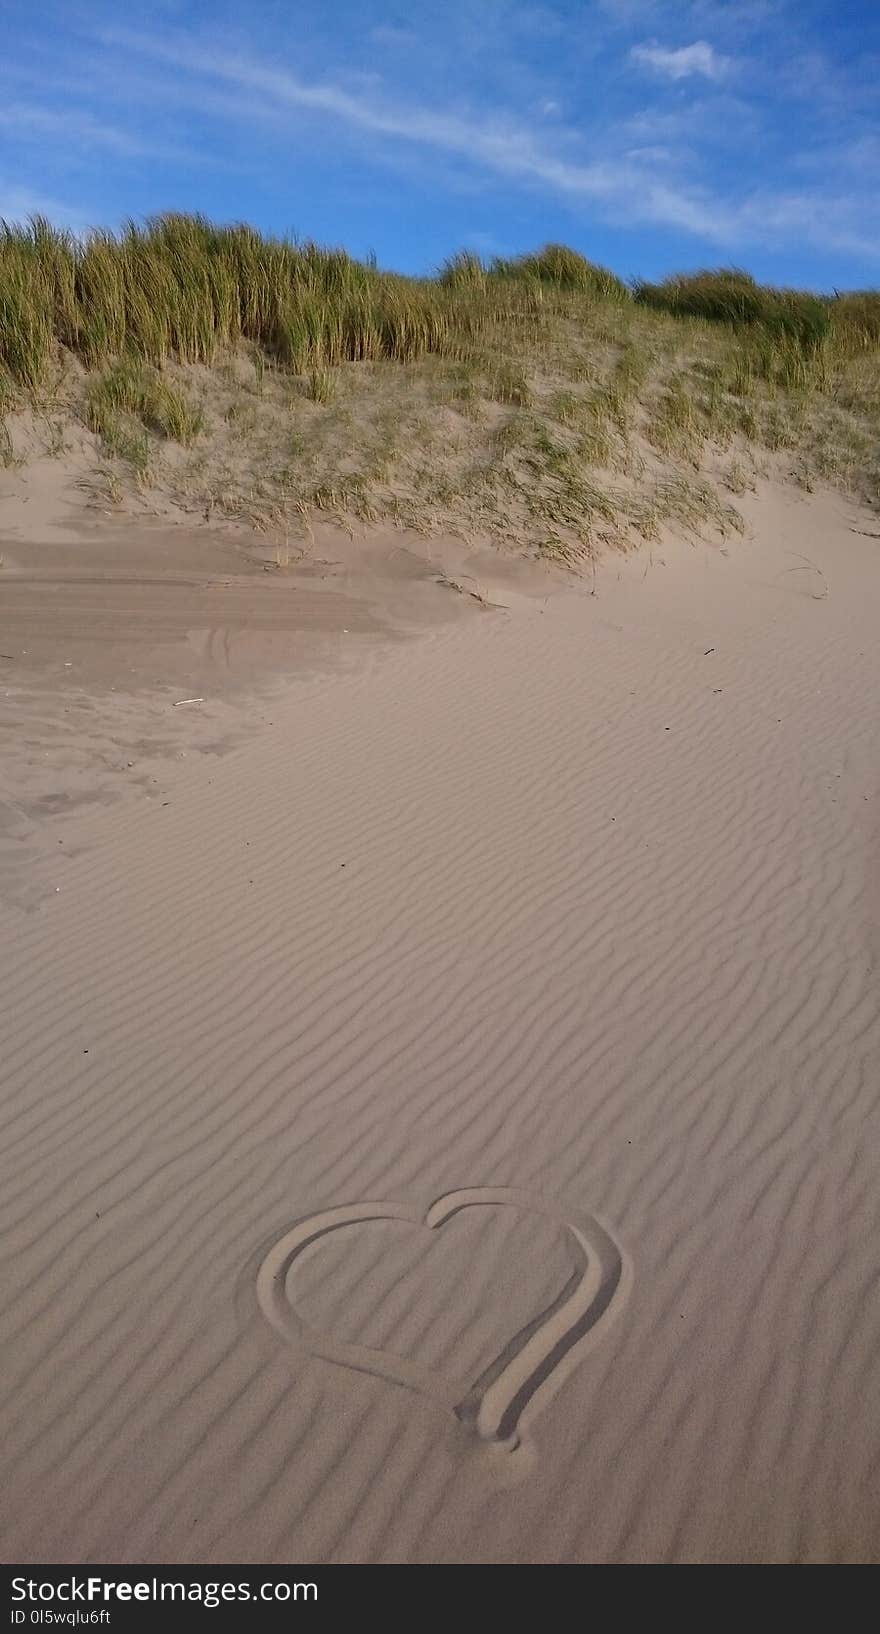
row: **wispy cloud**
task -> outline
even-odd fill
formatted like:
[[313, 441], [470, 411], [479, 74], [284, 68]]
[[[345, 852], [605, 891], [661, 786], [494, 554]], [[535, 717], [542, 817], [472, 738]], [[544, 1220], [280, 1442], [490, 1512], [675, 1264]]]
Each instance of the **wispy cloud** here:
[[[697, 192], [679, 189], [671, 182], [659, 182], [650, 169], [615, 155], [580, 161], [544, 144], [530, 127], [500, 115], [488, 121], [382, 98], [376, 94], [354, 92], [331, 81], [308, 83], [287, 71], [198, 45], [195, 41], [173, 43], [138, 34], [115, 32], [107, 38], [163, 61], [177, 69], [227, 85], [248, 99], [241, 115], [276, 117], [282, 109], [327, 115], [359, 131], [439, 150], [507, 177], [541, 185], [573, 199], [586, 199], [602, 204], [611, 215], [670, 225], [725, 243], [733, 237], [733, 218], [725, 204]], [[558, 131], [563, 146], [574, 143], [576, 132]]]
[[194, 157], [178, 147], [161, 143], [150, 137], [143, 138], [131, 131], [96, 119], [90, 115], [73, 108], [65, 110], [50, 109], [35, 103], [10, 102], [0, 106], [0, 128], [10, 131], [19, 141], [30, 140], [41, 142], [48, 138], [58, 138], [80, 150], [102, 148], [122, 157], [164, 157], [177, 159]]
[[56, 224], [67, 228], [76, 233], [84, 232], [89, 222], [89, 212], [67, 201], [54, 198], [7, 181], [4, 177], [0, 174], [0, 220], [13, 224], [25, 222], [36, 216], [44, 216]]
[[715, 81], [723, 79], [731, 67], [731, 59], [716, 52], [708, 42], [701, 40], [686, 46], [670, 50], [654, 43], [635, 45], [631, 51], [631, 57], [639, 63], [674, 81], [694, 76], [700, 76]]

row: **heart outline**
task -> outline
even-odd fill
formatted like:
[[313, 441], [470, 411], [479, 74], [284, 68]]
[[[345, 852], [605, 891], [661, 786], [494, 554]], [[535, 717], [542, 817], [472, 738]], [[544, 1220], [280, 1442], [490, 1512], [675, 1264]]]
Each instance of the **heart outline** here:
[[[506, 1187], [461, 1188], [438, 1196], [424, 1211], [395, 1202], [370, 1202], [342, 1205], [304, 1217], [288, 1229], [267, 1251], [257, 1271], [256, 1296], [266, 1321], [288, 1342], [305, 1347], [312, 1355], [339, 1366], [381, 1377], [432, 1399], [473, 1430], [479, 1440], [513, 1449], [520, 1444], [525, 1426], [534, 1419], [619, 1312], [631, 1283], [630, 1263], [612, 1235], [593, 1214], [573, 1214], [522, 1191]], [[493, 1361], [470, 1383], [450, 1383], [429, 1367], [380, 1349], [339, 1340], [305, 1322], [287, 1295], [287, 1278], [298, 1257], [311, 1245], [338, 1229], [392, 1219], [436, 1231], [463, 1209], [500, 1205], [548, 1218], [563, 1229], [574, 1264], [573, 1272], [556, 1298], [507, 1341]]]

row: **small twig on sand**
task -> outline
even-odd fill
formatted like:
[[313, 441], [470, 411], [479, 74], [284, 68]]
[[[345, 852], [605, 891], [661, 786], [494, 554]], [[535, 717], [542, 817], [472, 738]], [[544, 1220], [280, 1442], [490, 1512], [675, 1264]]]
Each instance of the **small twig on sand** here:
[[476, 601], [482, 606], [488, 609], [506, 609], [506, 604], [497, 603], [490, 601], [478, 590], [472, 589], [449, 576], [444, 571], [437, 576], [436, 582], [442, 587], [450, 589], [459, 594], [467, 596]]
[[205, 698], [200, 697], [196, 698], [188, 698], [181, 700], [174, 701], [173, 707], [179, 707], [185, 704], [195, 704], [204, 702]]

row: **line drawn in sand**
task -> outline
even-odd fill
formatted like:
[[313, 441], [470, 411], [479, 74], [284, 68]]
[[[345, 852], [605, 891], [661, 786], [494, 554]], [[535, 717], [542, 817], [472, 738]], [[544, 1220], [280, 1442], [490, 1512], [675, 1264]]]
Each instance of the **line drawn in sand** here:
[[[526, 1429], [589, 1350], [604, 1334], [625, 1300], [632, 1277], [628, 1261], [610, 1233], [591, 1215], [572, 1215], [524, 1192], [503, 1186], [454, 1190], [435, 1199], [424, 1214], [403, 1204], [371, 1202], [339, 1206], [310, 1216], [296, 1223], [267, 1252], [257, 1273], [257, 1298], [265, 1318], [286, 1341], [303, 1346], [314, 1356], [357, 1371], [368, 1372], [423, 1394], [447, 1409], [481, 1441], [513, 1451], [520, 1446]], [[471, 1383], [447, 1381], [430, 1368], [388, 1352], [338, 1340], [306, 1323], [297, 1310], [289, 1288], [297, 1259], [319, 1239], [341, 1229], [385, 1220], [406, 1221], [421, 1229], [438, 1230], [461, 1210], [502, 1205], [548, 1218], [560, 1226], [574, 1268], [557, 1297], [522, 1328], [504, 1346], [492, 1362]]]

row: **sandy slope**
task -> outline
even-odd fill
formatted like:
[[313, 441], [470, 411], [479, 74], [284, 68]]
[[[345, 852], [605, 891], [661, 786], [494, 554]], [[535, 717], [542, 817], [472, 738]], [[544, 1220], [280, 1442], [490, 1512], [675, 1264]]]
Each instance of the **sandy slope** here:
[[[168, 806], [140, 801], [89, 814], [83, 848], [32, 912], [8, 904], [2, 934], [3, 1551], [32, 1560], [836, 1560], [880, 1557], [880, 1122], [879, 549], [871, 524], [836, 497], [768, 493], [748, 503], [755, 536], [729, 548], [681, 547], [604, 568], [595, 595], [522, 596], [401, 645], [369, 644], [353, 672], [289, 679], [267, 722], [224, 759], [190, 756]], [[553, 1368], [552, 1335], [534, 1338], [546, 1376], [523, 1413], [517, 1451], [486, 1440], [453, 1413], [469, 1385], [563, 1295], [595, 1313], [605, 1290], [608, 1305]], [[468, 1188], [500, 1188], [433, 1226], [419, 1223], [432, 1202]], [[272, 1248], [304, 1220], [302, 1247], [272, 1270]], [[621, 1278], [598, 1242], [596, 1216], [622, 1251]]]

